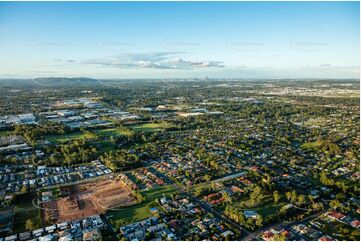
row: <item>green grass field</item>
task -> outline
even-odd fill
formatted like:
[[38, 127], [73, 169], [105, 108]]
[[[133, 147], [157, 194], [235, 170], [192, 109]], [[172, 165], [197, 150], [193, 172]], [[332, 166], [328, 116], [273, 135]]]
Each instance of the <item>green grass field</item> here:
[[[134, 132], [132, 131], [138, 132], [142, 131], [143, 132], [149, 132], [160, 131], [174, 126], [166, 122], [162, 122], [160, 123], [151, 123], [128, 126], [131, 128], [130, 130], [123, 127], [102, 129], [94, 130], [95, 133], [102, 136], [108, 136], [106, 137], [123, 135], [125, 136], [129, 136]], [[64, 143], [68, 141], [69, 140], [74, 140], [83, 138], [84, 136], [83, 132], [79, 131], [75, 131], [75, 132], [68, 133], [63, 135], [50, 135], [45, 138], [52, 143]]]
[[128, 136], [132, 134], [132, 131], [122, 128], [111, 128], [107, 129], [95, 130], [95, 133], [102, 136], [116, 136], [121, 135]]
[[150, 123], [135, 125], [129, 126], [131, 129], [137, 132], [141, 131], [144, 132], [149, 132], [160, 131], [169, 128], [173, 127], [170, 123], [164, 122], [160, 122], [162, 123]]
[[322, 146], [322, 142], [318, 141], [314, 141], [316, 142], [310, 142], [304, 143], [301, 147], [305, 149], [309, 149], [312, 150], [320, 148]]
[[271, 203], [265, 204], [261, 206], [253, 208], [252, 210], [254, 210], [260, 214], [265, 217], [266, 216], [272, 215], [274, 213], [282, 207], [288, 204], [284, 202], [278, 202], [280, 203], [276, 204]]
[[3, 130], [0, 130], [0, 136], [4, 136], [9, 135], [14, 131]]
[[[63, 135], [50, 135], [45, 138], [52, 143], [64, 143], [68, 141], [69, 139], [72, 140], [80, 139], [84, 137], [84, 136], [83, 132], [79, 131], [75, 131], [75, 132], [68, 133]], [[95, 133], [102, 136], [109, 136], [107, 137], [114, 136], [123, 135], [128, 136], [132, 134], [132, 131], [124, 128], [109, 128], [107, 129], [102, 129], [94, 130]]]
[[83, 134], [84, 135], [81, 131], [78, 131], [74, 132], [62, 135], [51, 135], [46, 137], [46, 139], [52, 143], [64, 143], [68, 141], [70, 138], [70, 140], [74, 140], [83, 138]]
[[234, 206], [244, 210], [253, 210], [265, 217], [266, 216], [272, 215], [274, 213], [282, 207], [288, 204], [283, 196], [277, 204], [274, 204], [273, 200], [271, 197], [267, 196], [268, 197], [264, 197], [259, 203], [254, 205], [253, 207], [248, 203], [246, 202], [247, 207], [240, 207], [238, 204], [238, 202], [235, 202]]
[[170, 185], [150, 190], [141, 192], [144, 198], [143, 202], [139, 204], [119, 210], [114, 210], [107, 212], [107, 216], [111, 216], [111, 219], [116, 227], [130, 223], [145, 219], [154, 215], [148, 210], [152, 207], [156, 207], [154, 203], [155, 199], [160, 198], [164, 195], [164, 196], [168, 196], [176, 192], [175, 188]]
[[144, 196], [146, 201], [153, 201], [158, 198], [160, 198], [164, 196], [168, 196], [176, 192], [176, 189], [171, 185], [167, 185], [165, 186], [164, 186], [149, 190], [141, 192], [143, 196]]
[[41, 210], [33, 206], [32, 201], [34, 197], [34, 196], [29, 194], [25, 194], [18, 197], [14, 205], [15, 209], [14, 220], [13, 232], [16, 233], [23, 232], [27, 230], [26, 227], [26, 222], [29, 218], [33, 223], [35, 229], [42, 227]]

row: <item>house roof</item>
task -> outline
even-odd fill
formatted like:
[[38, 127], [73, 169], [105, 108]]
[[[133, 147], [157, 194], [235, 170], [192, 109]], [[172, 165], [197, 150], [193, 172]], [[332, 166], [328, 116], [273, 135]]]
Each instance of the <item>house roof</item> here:
[[320, 241], [333, 241], [333, 239], [328, 236], [323, 236], [318, 239]]
[[360, 225], [360, 221], [359, 220], [355, 220], [351, 222], [350, 225], [354, 227], [359, 227]]

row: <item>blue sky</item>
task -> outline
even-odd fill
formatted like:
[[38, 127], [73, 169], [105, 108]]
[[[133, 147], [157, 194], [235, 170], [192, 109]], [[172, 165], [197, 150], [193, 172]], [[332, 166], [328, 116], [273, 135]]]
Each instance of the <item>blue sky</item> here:
[[0, 2], [0, 77], [28, 78], [44, 76], [84, 76], [98, 78], [185, 78], [190, 77], [261, 78], [359, 78], [359, 22], [359, 2], [165, 2], [57, 2], [53, 3], [39, 2]]

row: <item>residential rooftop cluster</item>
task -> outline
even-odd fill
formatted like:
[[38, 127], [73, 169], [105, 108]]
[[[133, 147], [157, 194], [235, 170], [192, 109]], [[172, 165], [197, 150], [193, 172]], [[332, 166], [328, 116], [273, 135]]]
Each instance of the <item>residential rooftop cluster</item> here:
[[359, 240], [360, 179], [359, 162], [359, 96], [352, 96], [359, 93], [359, 82], [328, 80], [297, 80], [191, 80], [187, 82], [176, 80], [162, 82], [140, 80], [136, 82], [114, 82], [109, 86], [94, 83], [76, 87], [64, 85], [56, 89], [43, 86], [23, 86], [20, 82], [14, 87], [0, 88], [0, 96], [6, 96], [7, 101], [0, 100], [0, 237], [4, 240], [219, 240]]
[[1, 173], [0, 176], [0, 196], [8, 195], [10, 200], [12, 194], [36, 189], [37, 188], [59, 186], [83, 181], [103, 176], [109, 175], [113, 172], [99, 161], [93, 161], [90, 163], [85, 165], [73, 166], [53, 167], [29, 165], [21, 165], [23, 166], [13, 165], [5, 166], [0, 168]]
[[104, 228], [104, 224], [102, 220], [99, 216], [92, 216], [77, 221], [67, 222], [63, 222], [58, 224], [54, 224], [46, 227], [40, 228], [34, 230], [8, 236], [0, 239], [0, 241], [27, 241], [31, 240], [42, 241], [74, 241], [72, 240], [81, 241], [96, 241], [102, 239], [100, 229]]

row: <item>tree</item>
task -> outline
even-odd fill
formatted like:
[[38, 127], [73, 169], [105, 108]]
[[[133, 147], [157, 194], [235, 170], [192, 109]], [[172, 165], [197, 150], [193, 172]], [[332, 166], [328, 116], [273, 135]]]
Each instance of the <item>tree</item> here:
[[239, 210], [237, 216], [238, 214], [238, 219], [240, 224], [244, 224], [246, 219], [242, 210]]
[[284, 233], [278, 233], [280, 234], [276, 234], [273, 236], [273, 240], [276, 241], [286, 241], [287, 238], [286, 237]]
[[27, 188], [24, 184], [24, 186], [22, 186], [21, 191], [21, 193], [26, 193], [27, 192]]
[[263, 199], [262, 191], [261, 187], [257, 186], [253, 189], [253, 190], [251, 194], [250, 195], [250, 200], [252, 207], [254, 204], [254, 203], [259, 201]]
[[306, 199], [304, 195], [299, 195], [297, 198], [297, 202], [299, 206], [302, 206], [306, 201]]
[[226, 192], [225, 191], [222, 195], [223, 198], [225, 202], [229, 204], [232, 203], [232, 199], [230, 195]]
[[29, 220], [26, 220], [26, 226], [25, 224], [26, 229], [30, 231], [35, 229], [33, 221], [31, 219], [27, 219]]
[[315, 197], [311, 195], [308, 195], [307, 197], [309, 201], [313, 204], [315, 199]]
[[146, 240], [150, 240], [154, 238], [154, 233], [147, 231], [146, 234], [145, 238]]
[[144, 198], [141, 193], [140, 193], [136, 191], [132, 191], [132, 195], [136, 198], [139, 203], [141, 203], [144, 199]]
[[324, 185], [329, 186], [333, 186], [334, 184], [334, 180], [327, 177], [327, 174], [323, 171], [320, 175], [320, 182]]
[[211, 182], [211, 188], [214, 192], [217, 188], [217, 183], [215, 182]]
[[204, 180], [208, 182], [211, 180], [211, 176], [207, 174], [204, 176]]
[[330, 207], [334, 209], [334, 210], [338, 208], [340, 208], [341, 205], [340, 202], [336, 199], [333, 200], [329, 202], [331, 203], [329, 203]]
[[286, 192], [286, 197], [288, 201], [290, 201], [292, 196], [291, 193], [292, 192]]
[[277, 204], [280, 198], [278, 191], [276, 191], [273, 193], [274, 203]]
[[97, 134], [94, 132], [89, 131], [85, 131], [82, 138], [85, 140], [94, 140], [99, 138]]
[[296, 191], [292, 191], [291, 194], [291, 202], [294, 203], [297, 199], [298, 195], [297, 197], [297, 192]]
[[322, 209], [323, 209], [323, 204], [321, 203], [314, 203], [313, 202], [312, 207], [314, 210], [314, 211], [318, 211]]
[[262, 227], [263, 223], [263, 218], [259, 213], [256, 217], [256, 224], [258, 227]]
[[269, 188], [271, 185], [271, 176], [267, 173], [266, 172], [264, 179], [263, 180], [267, 186]]

